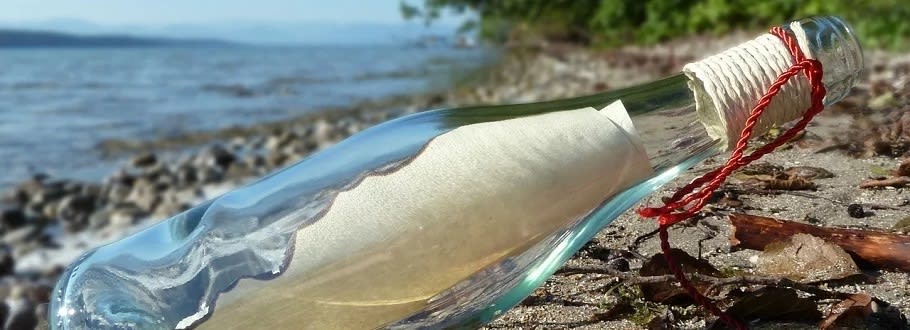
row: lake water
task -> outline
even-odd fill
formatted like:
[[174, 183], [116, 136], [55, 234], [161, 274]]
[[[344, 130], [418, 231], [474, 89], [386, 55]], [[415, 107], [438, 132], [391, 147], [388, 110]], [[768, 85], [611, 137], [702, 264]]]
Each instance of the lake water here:
[[190, 132], [282, 119], [320, 110], [329, 106], [344, 106], [365, 100], [444, 89], [450, 86], [453, 74], [481, 66], [492, 58], [492, 52], [483, 49], [423, 48], [394, 45], [370, 46], [340, 46], [179, 48], [84, 49], [24, 49], [0, 50], [0, 171], [0, 188], [21, 181], [30, 173], [42, 172], [61, 177], [97, 180], [110, 171], [113, 162], [102, 158], [97, 146], [103, 140], [115, 138], [150, 139]]

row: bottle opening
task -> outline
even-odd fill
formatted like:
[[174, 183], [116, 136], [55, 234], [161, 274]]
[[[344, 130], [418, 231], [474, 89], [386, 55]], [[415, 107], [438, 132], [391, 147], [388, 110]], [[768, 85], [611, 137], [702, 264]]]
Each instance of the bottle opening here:
[[824, 72], [823, 82], [827, 90], [825, 104], [830, 105], [840, 100], [847, 95], [859, 77], [864, 65], [862, 49], [853, 29], [841, 18], [834, 16], [818, 16], [799, 20], [783, 28], [793, 33], [795, 28], [801, 29], [806, 38], [806, 44], [804, 45], [811, 54], [810, 56], [822, 62]]

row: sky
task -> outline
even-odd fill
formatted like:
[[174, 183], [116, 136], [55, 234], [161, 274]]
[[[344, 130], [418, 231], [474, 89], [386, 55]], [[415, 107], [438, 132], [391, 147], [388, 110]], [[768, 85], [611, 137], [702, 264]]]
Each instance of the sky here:
[[[1, 0], [0, 5], [0, 22], [6, 23], [29, 22], [46, 20], [71, 19], [106, 25], [152, 25], [197, 24], [234, 21], [297, 22], [376, 23], [394, 23], [402, 21], [399, 11], [399, 0]], [[423, 2], [419, 0], [411, 3]]]
[[[65, 32], [86, 35], [111, 34], [180, 38], [210, 38], [257, 44], [305, 44], [394, 42], [414, 39], [427, 34], [453, 34], [456, 27], [467, 18], [446, 13], [428, 29], [420, 21], [404, 22], [399, 10], [400, 0], [0, 0], [0, 28], [10, 28]], [[421, 4], [424, 0], [408, 0], [414, 4]]]

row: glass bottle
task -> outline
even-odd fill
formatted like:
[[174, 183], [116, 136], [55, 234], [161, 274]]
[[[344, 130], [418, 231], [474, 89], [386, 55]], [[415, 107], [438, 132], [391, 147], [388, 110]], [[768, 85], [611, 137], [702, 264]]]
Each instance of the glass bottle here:
[[[50, 308], [50, 325], [56, 329], [136, 328], [299, 328], [458, 327], [484, 324], [522, 300], [599, 231], [635, 203], [698, 162], [727, 150], [729, 143], [701, 114], [690, 75], [681, 74], [635, 87], [583, 97], [529, 104], [485, 106], [420, 112], [370, 128], [282, 170], [202, 204], [129, 237], [86, 253], [67, 269], [55, 289]], [[827, 106], [847, 95], [862, 67], [861, 49], [850, 28], [836, 17], [817, 17], [799, 21], [804, 48], [823, 64]]]

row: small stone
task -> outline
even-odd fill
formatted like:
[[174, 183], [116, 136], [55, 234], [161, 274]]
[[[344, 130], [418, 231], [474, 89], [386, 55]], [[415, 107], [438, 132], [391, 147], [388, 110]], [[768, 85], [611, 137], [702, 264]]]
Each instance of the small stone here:
[[168, 198], [163, 202], [158, 205], [152, 215], [156, 218], [164, 219], [177, 214], [191, 207], [190, 205], [180, 202], [175, 199]]
[[288, 156], [283, 153], [277, 152], [270, 153], [266, 158], [266, 163], [270, 169], [278, 168], [284, 165], [288, 161]]
[[48, 318], [47, 320], [48, 312], [48, 303], [43, 303], [36, 305], [35, 310], [36, 325], [35, 329], [38, 330], [49, 329]]
[[110, 223], [111, 210], [107, 208], [95, 211], [89, 216], [88, 221], [88, 229], [95, 230], [106, 226]]
[[853, 203], [855, 204], [849, 204], [847, 208], [847, 212], [850, 217], [857, 218], [862, 218], [866, 216], [867, 216], [867, 214], [864, 209], [862, 205]]
[[230, 165], [225, 173], [225, 177], [231, 179], [244, 179], [253, 176], [253, 171], [248, 167], [242, 163], [237, 162]]
[[827, 242], [820, 238], [805, 234], [796, 234], [786, 241], [768, 244], [760, 256], [755, 269], [756, 273], [763, 275], [788, 278], [795, 281], [809, 282], [841, 279], [859, 273], [859, 269], [848, 253], [838, 246]]
[[249, 155], [244, 159], [244, 163], [249, 167], [254, 169], [259, 168], [260, 168], [266, 165], [266, 158], [261, 155], [255, 154], [251, 154], [253, 155]]
[[160, 201], [159, 191], [157, 188], [155, 183], [150, 182], [144, 178], [140, 178], [135, 184], [132, 190], [126, 200], [131, 202], [143, 210], [153, 210]]
[[131, 191], [131, 186], [120, 183], [113, 183], [108, 185], [103, 189], [107, 191], [104, 195], [107, 201], [111, 202], [116, 203], [124, 201], [128, 198]]
[[108, 177], [105, 181], [110, 184], [120, 184], [124, 185], [128, 187], [132, 187], [132, 186], [136, 180], [135, 176], [123, 170], [120, 170]]
[[15, 229], [20, 227], [26, 224], [27, 220], [25, 214], [22, 209], [12, 207], [0, 210], [0, 228], [5, 229]]
[[180, 187], [184, 187], [196, 184], [200, 180], [196, 169], [190, 165], [185, 165], [178, 168], [175, 175], [176, 179], [176, 184]]
[[0, 277], [8, 276], [13, 274], [15, 269], [15, 261], [11, 251], [8, 246], [4, 245], [0, 247]]
[[59, 217], [65, 220], [73, 220], [73, 218], [79, 215], [87, 215], [94, 211], [95, 207], [95, 197], [88, 195], [71, 195], [63, 198], [58, 206], [58, 210], [57, 213]]
[[276, 151], [284, 148], [287, 146], [297, 138], [294, 134], [290, 132], [284, 131], [277, 135], [273, 135], [269, 136], [265, 143], [265, 148], [270, 151]]
[[237, 136], [237, 137], [232, 138], [229, 143], [229, 146], [232, 150], [237, 151], [243, 150], [248, 144], [247, 139], [241, 136]]
[[200, 156], [202, 164], [209, 166], [215, 166], [221, 168], [225, 168], [236, 160], [236, 156], [228, 150], [222, 146], [216, 144], [206, 149]]
[[163, 177], [167, 177], [171, 175], [170, 171], [165, 165], [159, 164], [152, 166], [146, 167], [143, 171], [141, 175], [142, 177], [147, 179], [150, 181], [157, 181]]
[[110, 211], [109, 218], [108, 228], [119, 230], [128, 228], [134, 224], [143, 217], [147, 215], [147, 212], [135, 205], [131, 204], [123, 204]]
[[28, 300], [26, 296], [27, 290], [19, 284], [10, 287], [10, 293], [5, 302], [9, 308], [8, 313], [8, 317], [4, 325], [4, 329], [33, 329], [38, 324], [34, 314], [34, 303]]
[[27, 203], [31, 200], [33, 196], [43, 189], [43, 184], [46, 179], [46, 176], [37, 176], [17, 185], [14, 189], [14, 197], [19, 203], [23, 205]]
[[627, 259], [623, 258], [616, 258], [608, 261], [607, 266], [608, 269], [619, 272], [628, 272], [630, 269], [630, 265]]
[[31, 196], [31, 201], [39, 203], [46, 203], [51, 201], [56, 200], [62, 197], [66, 194], [65, 186], [65, 182], [59, 181], [49, 182], [43, 184], [42, 188]]
[[5, 325], [9, 315], [9, 308], [6, 303], [5, 301], [0, 300], [0, 327], [5, 327]]
[[78, 192], [78, 193], [85, 196], [89, 196], [96, 197], [96, 198], [101, 195], [102, 189], [103, 189], [101, 185], [95, 184], [86, 184], [81, 187], [83, 188]]
[[27, 242], [33, 241], [39, 237], [41, 233], [41, 228], [36, 225], [30, 224], [14, 230], [7, 231], [3, 236], [1, 241], [5, 243], [15, 247], [17, 244], [21, 244]]
[[334, 136], [334, 126], [326, 121], [325, 119], [317, 119], [312, 125], [312, 136], [317, 143], [321, 145], [325, 143], [333, 140]]
[[199, 182], [206, 183], [217, 183], [222, 181], [224, 177], [223, 171], [210, 167], [206, 167], [199, 169], [198, 174], [199, 178]]

